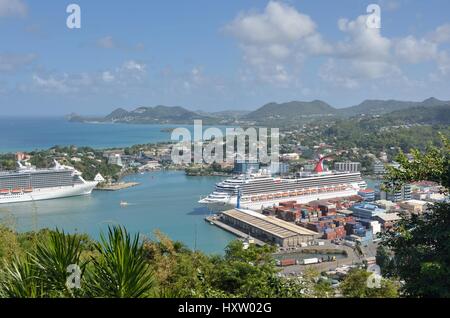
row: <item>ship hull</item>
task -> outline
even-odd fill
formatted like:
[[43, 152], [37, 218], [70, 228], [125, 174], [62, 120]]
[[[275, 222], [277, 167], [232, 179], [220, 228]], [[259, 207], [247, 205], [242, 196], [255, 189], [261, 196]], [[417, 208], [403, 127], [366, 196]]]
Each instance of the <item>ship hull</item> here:
[[85, 182], [87, 183], [72, 185], [74, 186], [64, 186], [60, 187], [48, 188], [35, 189], [29, 193], [12, 194], [4, 195], [0, 195], [0, 204], [19, 203], [24, 202], [46, 200], [77, 196], [86, 195], [90, 194], [97, 184], [97, 182]]
[[[332, 192], [321, 193], [309, 195], [296, 196], [279, 198], [263, 201], [249, 202], [241, 201], [240, 206], [241, 208], [253, 210], [257, 211], [265, 208], [279, 205], [279, 203], [289, 201], [296, 201], [300, 204], [305, 204], [315, 200], [323, 200], [335, 198], [342, 198], [357, 195], [358, 190], [354, 189], [349, 190]], [[237, 204], [237, 197], [233, 197], [228, 200], [224, 201], [214, 201], [208, 202], [203, 200], [200, 202], [204, 205], [210, 210], [214, 212], [220, 212], [235, 208]]]

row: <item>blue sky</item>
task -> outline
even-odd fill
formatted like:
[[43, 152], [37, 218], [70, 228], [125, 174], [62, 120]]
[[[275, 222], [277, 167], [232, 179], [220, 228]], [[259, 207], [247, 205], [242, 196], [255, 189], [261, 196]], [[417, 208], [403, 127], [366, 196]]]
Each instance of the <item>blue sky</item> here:
[[[422, 100], [431, 96], [450, 100], [450, 2], [446, 0], [416, 1], [411, 0], [349, 1], [304, 0], [274, 1], [251, 0], [221, 1], [194, 0], [186, 1], [110, 1], [102, 0], [54, 1], [0, 0], [0, 115], [61, 115], [73, 112], [84, 114], [104, 114], [118, 107], [133, 109], [140, 106], [177, 105], [194, 110], [215, 111], [227, 109], [252, 110], [268, 102], [321, 99], [336, 107], [352, 106], [366, 99], [389, 99]], [[67, 29], [66, 24], [66, 6], [76, 2], [81, 8], [81, 29]], [[366, 8], [371, 3], [378, 3], [381, 9], [381, 29], [368, 29]]]

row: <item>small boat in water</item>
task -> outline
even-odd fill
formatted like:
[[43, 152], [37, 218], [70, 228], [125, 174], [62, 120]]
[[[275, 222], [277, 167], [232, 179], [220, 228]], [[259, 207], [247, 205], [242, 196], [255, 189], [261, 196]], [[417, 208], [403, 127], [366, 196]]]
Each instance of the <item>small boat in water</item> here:
[[124, 201], [120, 201], [120, 205], [121, 207], [125, 207], [129, 205], [128, 202]]

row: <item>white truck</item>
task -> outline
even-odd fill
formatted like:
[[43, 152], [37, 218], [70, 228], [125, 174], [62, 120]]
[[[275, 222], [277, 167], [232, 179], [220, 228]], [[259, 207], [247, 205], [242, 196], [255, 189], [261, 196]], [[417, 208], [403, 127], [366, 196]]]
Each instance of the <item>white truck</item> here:
[[302, 262], [303, 265], [315, 264], [319, 263], [319, 259], [317, 258], [311, 258], [307, 259], [303, 259]]

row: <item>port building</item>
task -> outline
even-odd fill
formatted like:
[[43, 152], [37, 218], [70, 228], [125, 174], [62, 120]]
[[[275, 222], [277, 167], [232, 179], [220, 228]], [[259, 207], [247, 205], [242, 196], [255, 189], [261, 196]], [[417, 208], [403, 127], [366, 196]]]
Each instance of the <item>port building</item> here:
[[251, 236], [270, 244], [275, 244], [282, 247], [294, 247], [299, 246], [303, 243], [314, 240], [315, 238], [320, 237], [318, 233], [313, 231], [279, 219], [271, 216], [267, 216], [254, 211], [241, 209], [232, 209], [221, 213], [221, 221]]
[[345, 162], [336, 162], [334, 165], [336, 171], [343, 172], [357, 172], [361, 171], [361, 163], [359, 162], [352, 162], [349, 161]]

